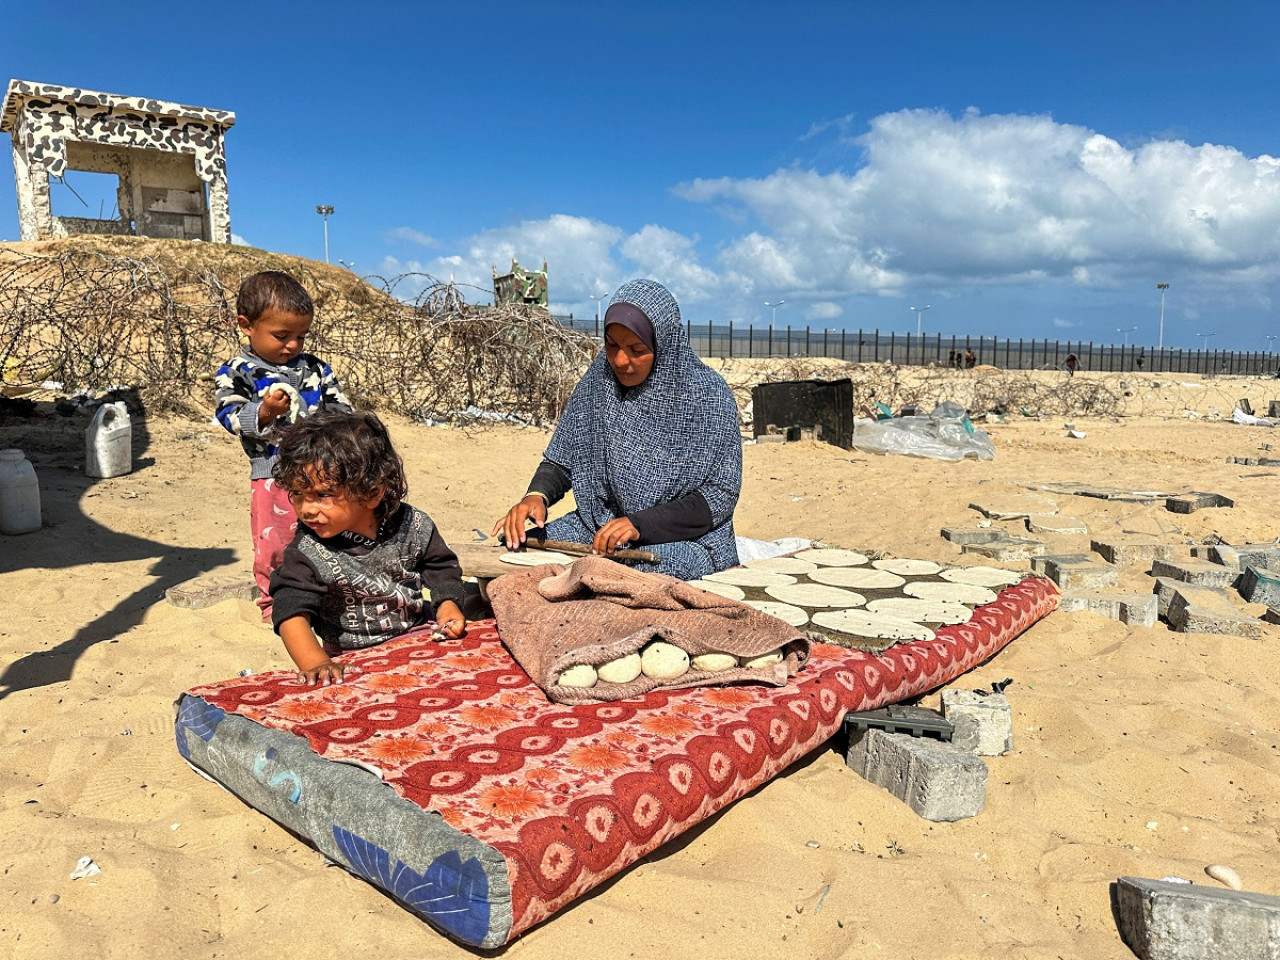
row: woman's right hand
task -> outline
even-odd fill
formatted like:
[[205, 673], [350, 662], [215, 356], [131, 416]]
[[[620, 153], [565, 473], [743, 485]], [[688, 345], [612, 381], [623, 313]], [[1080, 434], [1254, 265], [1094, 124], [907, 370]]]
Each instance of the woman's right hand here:
[[514, 550], [524, 543], [526, 538], [525, 532], [527, 520], [533, 520], [538, 527], [545, 526], [547, 519], [547, 505], [543, 498], [535, 494], [528, 494], [510, 509], [504, 517], [496, 523], [490, 534], [495, 536], [501, 533], [508, 548]]

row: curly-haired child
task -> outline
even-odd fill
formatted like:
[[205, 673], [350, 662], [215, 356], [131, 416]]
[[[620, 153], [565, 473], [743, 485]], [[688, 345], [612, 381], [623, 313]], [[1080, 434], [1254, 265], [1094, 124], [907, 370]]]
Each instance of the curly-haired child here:
[[271, 580], [274, 626], [299, 671], [299, 679], [310, 684], [340, 682], [351, 666], [334, 659], [342, 652], [377, 645], [433, 619], [444, 636], [455, 640], [466, 632], [466, 620], [461, 610], [464, 594], [459, 563], [427, 514], [401, 501], [408, 490], [403, 465], [382, 422], [374, 414], [324, 413], [297, 422], [284, 434], [273, 470], [274, 479], [287, 491], [300, 524]]

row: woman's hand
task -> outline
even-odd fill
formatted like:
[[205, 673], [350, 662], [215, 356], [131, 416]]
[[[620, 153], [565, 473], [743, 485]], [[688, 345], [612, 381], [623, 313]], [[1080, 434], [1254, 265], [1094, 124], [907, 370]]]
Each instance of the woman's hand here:
[[601, 527], [597, 532], [593, 540], [592, 547], [594, 554], [606, 555], [616, 549], [639, 538], [639, 532], [627, 517], [621, 517], [610, 521]]
[[545, 526], [547, 518], [547, 505], [543, 498], [535, 494], [528, 494], [508, 511], [505, 517], [498, 521], [490, 534], [495, 536], [502, 532], [507, 548], [513, 550], [518, 549], [526, 540], [525, 528], [527, 521], [531, 519], [539, 527]]
[[459, 639], [466, 633], [466, 620], [457, 604], [449, 600], [445, 600], [438, 605], [435, 613], [437, 626], [440, 632], [448, 639]]

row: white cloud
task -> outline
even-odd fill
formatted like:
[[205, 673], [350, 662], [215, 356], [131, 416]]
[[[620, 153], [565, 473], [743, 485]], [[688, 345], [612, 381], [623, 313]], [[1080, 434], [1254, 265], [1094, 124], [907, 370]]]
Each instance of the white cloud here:
[[1052, 321], [1053, 327], [1063, 329], [1078, 326], [1078, 322], [1056, 317]]
[[401, 241], [427, 247], [437, 247], [441, 243], [433, 237], [414, 228], [406, 226], [392, 228], [387, 234], [387, 239], [392, 242]]
[[843, 314], [843, 309], [839, 304], [828, 301], [822, 301], [811, 304], [806, 312], [807, 317], [814, 320], [829, 320], [837, 318]]
[[231, 235], [231, 244], [239, 246], [253, 246], [247, 240], [240, 235], [233, 232]]

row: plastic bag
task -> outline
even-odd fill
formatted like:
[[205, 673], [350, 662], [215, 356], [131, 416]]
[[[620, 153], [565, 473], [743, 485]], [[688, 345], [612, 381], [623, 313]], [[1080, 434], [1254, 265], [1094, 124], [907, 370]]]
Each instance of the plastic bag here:
[[970, 457], [982, 460], [993, 460], [995, 456], [994, 446], [987, 432], [975, 428], [963, 407], [951, 401], [943, 401], [927, 416], [906, 417], [879, 421], [855, 419], [852, 443], [854, 448], [866, 453], [907, 455], [951, 461], [957, 461]]

